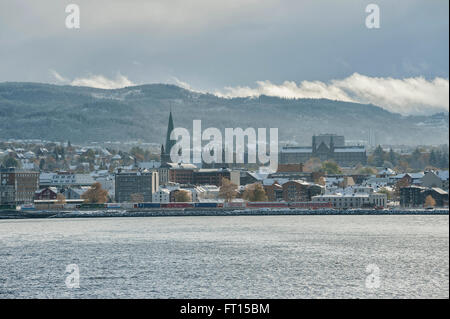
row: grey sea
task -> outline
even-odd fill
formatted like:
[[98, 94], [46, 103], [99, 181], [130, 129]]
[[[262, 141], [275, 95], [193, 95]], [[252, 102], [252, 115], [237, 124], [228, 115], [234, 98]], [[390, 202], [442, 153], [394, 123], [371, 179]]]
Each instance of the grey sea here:
[[[244, 216], [222, 217], [154, 217], [0, 220], [0, 298], [449, 298], [449, 216], [394, 216], [380, 215], [376, 216]], [[79, 272], [79, 288], [73, 287], [73, 273], [66, 272], [67, 265], [75, 265]]]

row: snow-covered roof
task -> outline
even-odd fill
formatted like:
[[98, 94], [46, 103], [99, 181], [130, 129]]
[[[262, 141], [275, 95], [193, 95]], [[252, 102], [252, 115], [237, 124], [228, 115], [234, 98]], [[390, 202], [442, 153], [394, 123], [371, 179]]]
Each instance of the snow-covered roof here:
[[378, 174], [381, 175], [395, 175], [395, 171], [389, 168], [385, 168], [385, 169], [379, 171]]
[[399, 174], [392, 177], [392, 178], [396, 179], [400, 179], [408, 175], [413, 179], [421, 179], [424, 175], [423, 171], [418, 173], [409, 173]]
[[170, 194], [170, 190], [166, 188], [161, 188], [157, 191], [160, 193], [163, 193]]
[[337, 153], [354, 153], [365, 152], [365, 147], [361, 146], [355, 146], [353, 147], [338, 147], [334, 148], [334, 152]]
[[254, 172], [248, 172], [249, 175], [253, 177], [257, 180], [264, 180], [269, 175], [268, 173]]
[[29, 158], [30, 159], [35, 157], [35, 153], [31, 151], [29, 151], [24, 154], [26, 158]]
[[442, 195], [448, 195], [448, 192], [445, 191], [440, 188], [435, 187], [431, 189], [433, 189], [433, 190]]
[[82, 195], [88, 190], [89, 190], [90, 187], [81, 187], [77, 188], [71, 188], [71, 190], [75, 193], [76, 193], [81, 196]]
[[171, 168], [188, 169], [195, 169], [198, 167], [193, 164], [189, 163], [167, 163]]
[[159, 168], [161, 164], [160, 162], [155, 161], [151, 161], [149, 162], [139, 162], [138, 165], [139, 168], [146, 169]]
[[281, 185], [289, 181], [289, 179], [279, 178], [267, 178], [263, 180], [262, 183], [264, 186], [268, 186], [272, 185], [276, 182], [280, 185]]
[[281, 149], [281, 153], [312, 153], [312, 147], [284, 147]]
[[445, 170], [439, 170], [441, 171], [437, 171], [437, 175], [440, 179], [444, 181], [449, 179], [449, 172], [448, 170], [444, 171]]
[[312, 197], [313, 199], [316, 198], [353, 198], [357, 197], [362, 198], [368, 198], [369, 196], [369, 194], [363, 193], [354, 193], [350, 194], [337, 194], [321, 195], [317, 195]]

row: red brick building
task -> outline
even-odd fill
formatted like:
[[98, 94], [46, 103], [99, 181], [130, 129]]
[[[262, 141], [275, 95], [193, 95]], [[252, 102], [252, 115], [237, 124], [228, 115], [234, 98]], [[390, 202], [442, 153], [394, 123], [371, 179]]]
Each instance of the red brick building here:
[[36, 191], [34, 197], [35, 200], [53, 200], [57, 199], [57, 195], [58, 193], [56, 188], [54, 187], [48, 187]]

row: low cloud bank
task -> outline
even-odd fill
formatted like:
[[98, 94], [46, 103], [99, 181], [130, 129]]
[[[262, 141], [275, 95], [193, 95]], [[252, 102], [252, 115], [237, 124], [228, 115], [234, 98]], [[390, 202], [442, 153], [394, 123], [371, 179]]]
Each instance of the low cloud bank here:
[[[420, 77], [398, 79], [387, 77], [370, 77], [356, 73], [346, 78], [333, 80], [327, 83], [319, 81], [303, 81], [298, 84], [292, 81], [286, 81], [281, 84], [275, 84], [269, 81], [256, 81], [256, 87], [243, 86], [233, 87], [226, 87], [222, 90], [218, 90], [212, 93], [217, 96], [225, 98], [242, 97], [256, 97], [263, 95], [285, 98], [321, 98], [366, 104], [370, 103], [381, 107], [389, 111], [407, 115], [418, 115], [449, 111], [449, 79], [437, 77], [431, 80]], [[92, 75], [85, 77], [79, 77], [72, 80], [65, 78], [55, 71], [50, 69], [50, 72], [57, 81], [76, 86], [85, 86], [106, 89], [114, 89], [137, 85], [119, 73], [113, 80], [102, 75]], [[187, 83], [173, 77], [176, 84], [186, 89], [200, 93], [207, 93], [193, 88]]]
[[54, 70], [50, 70], [50, 73], [54, 76], [56, 80], [63, 83], [75, 86], [84, 86], [105, 89], [116, 89], [130, 86], [134, 86], [136, 84], [131, 81], [125, 76], [121, 75], [119, 72], [113, 80], [102, 75], [90, 75], [86, 77], [80, 77], [73, 79], [75, 80], [70, 80], [64, 77]]
[[223, 90], [214, 92], [217, 96], [230, 98], [235, 97], [256, 97], [263, 95], [287, 98], [324, 98], [328, 99], [377, 105], [389, 111], [404, 114], [426, 114], [449, 111], [449, 79], [437, 78], [430, 80], [420, 77], [400, 79], [376, 77], [370, 77], [355, 73], [345, 79], [332, 80], [328, 83], [317, 81], [303, 81], [298, 84], [291, 81], [286, 81], [281, 84], [274, 84], [269, 81], [258, 81], [256, 87], [227, 87]]

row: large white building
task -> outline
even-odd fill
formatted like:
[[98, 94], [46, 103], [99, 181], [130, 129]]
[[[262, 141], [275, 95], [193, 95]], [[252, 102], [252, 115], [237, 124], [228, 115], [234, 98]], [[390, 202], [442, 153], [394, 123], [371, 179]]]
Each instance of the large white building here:
[[58, 172], [56, 173], [41, 173], [39, 179], [40, 187], [57, 187], [80, 186], [88, 186], [92, 185], [95, 181], [91, 175], [87, 174], [77, 174], [70, 172]]
[[343, 194], [323, 195], [313, 196], [312, 199], [313, 202], [327, 203], [331, 203], [333, 206], [333, 208], [340, 209], [363, 208], [364, 207], [386, 207], [387, 199], [386, 194], [374, 193], [354, 193], [352, 194]]

